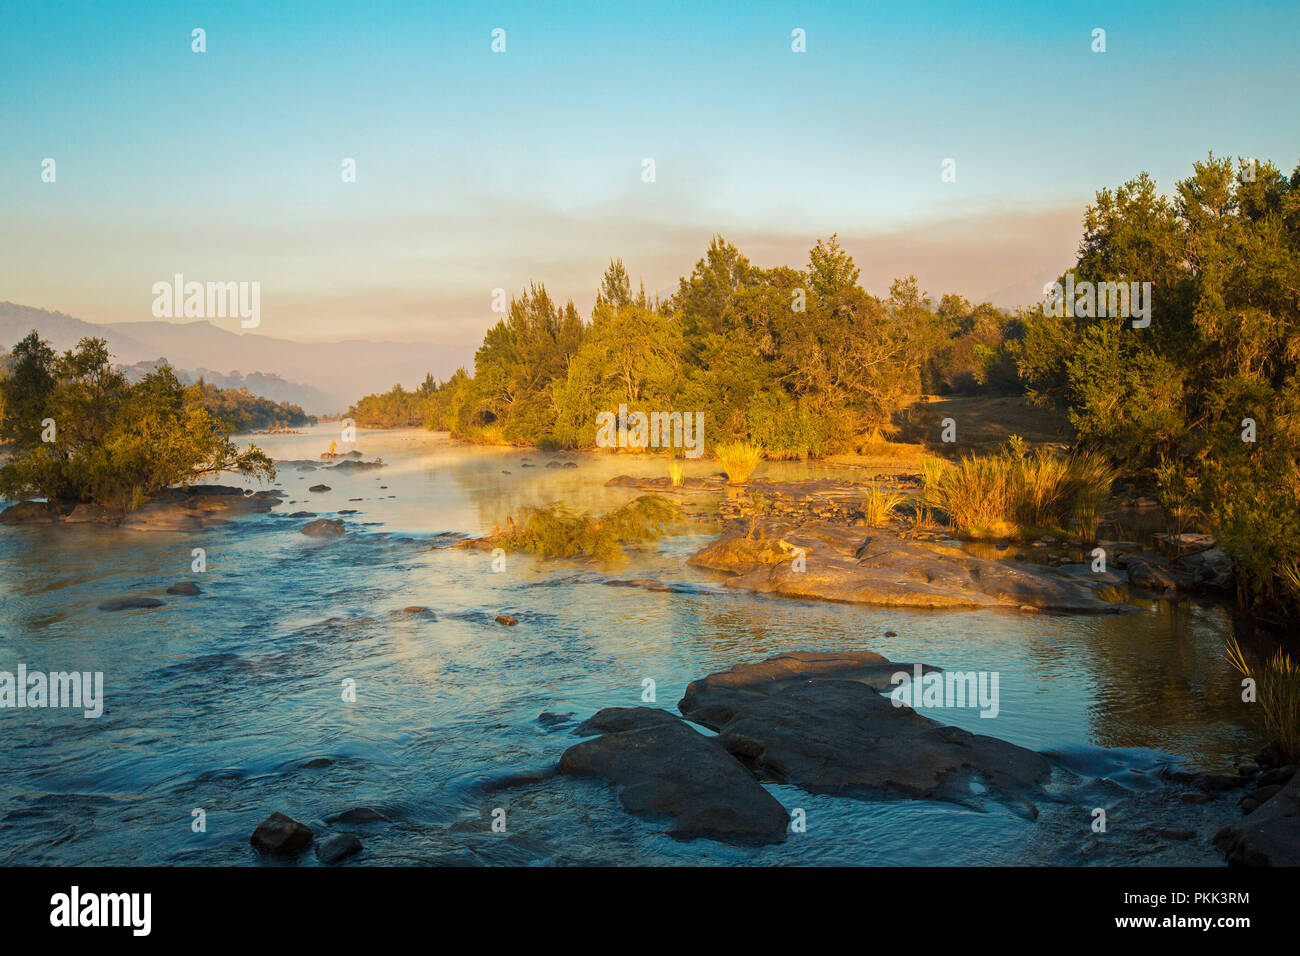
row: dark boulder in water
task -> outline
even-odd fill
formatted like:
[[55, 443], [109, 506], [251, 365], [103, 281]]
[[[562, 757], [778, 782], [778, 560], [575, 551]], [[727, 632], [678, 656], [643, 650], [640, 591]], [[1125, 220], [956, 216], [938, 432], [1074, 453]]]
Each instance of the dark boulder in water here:
[[361, 842], [355, 835], [347, 833], [338, 833], [316, 844], [315, 853], [319, 861], [326, 864], [332, 864], [361, 851], [363, 847]]
[[709, 838], [729, 843], [768, 844], [784, 841], [789, 818], [784, 808], [742, 765], [714, 741], [693, 729], [676, 715], [655, 708], [608, 708], [599, 712], [577, 729], [581, 733], [605, 732], [601, 735], [573, 746], [563, 754], [558, 769], [567, 775], [604, 777], [620, 788], [619, 801], [626, 811], [639, 815], [671, 817], [670, 834], [679, 839]]
[[390, 818], [381, 812], [370, 807], [358, 807], [334, 815], [326, 819], [327, 824], [362, 824], [376, 822], [388, 822]]
[[166, 589], [166, 593], [176, 595], [194, 596], [201, 593], [199, 586], [195, 583], [190, 581], [181, 581], [170, 586]]
[[327, 538], [340, 536], [345, 533], [344, 522], [340, 519], [318, 519], [303, 526], [300, 530], [304, 535], [317, 538]]
[[678, 707], [687, 719], [718, 731], [717, 743], [765, 778], [795, 784], [807, 790], [869, 799], [922, 797], [982, 808], [984, 795], [998, 800], [1026, 817], [1038, 814], [1030, 798], [1040, 795], [1052, 768], [1042, 755], [1001, 740], [941, 724], [886, 696], [895, 673], [911, 671], [915, 665], [892, 663], [880, 655], [866, 651], [831, 653], [794, 652], [738, 666], [691, 683]]
[[1259, 867], [1268, 866], [1300, 867], [1300, 772], [1292, 776], [1289, 783], [1274, 795], [1261, 803], [1243, 819], [1220, 830], [1214, 837], [1214, 844], [1224, 855], [1230, 865]]
[[146, 609], [164, 606], [165, 602], [157, 598], [139, 597], [126, 597], [107, 600], [98, 604], [98, 609], [104, 611], [118, 611], [130, 609]]
[[310, 829], [282, 813], [275, 812], [258, 826], [250, 838], [250, 843], [260, 852], [277, 856], [291, 855], [300, 852], [313, 841], [313, 835]]
[[315, 493], [322, 493], [332, 490], [329, 486], [322, 484], [318, 484], [309, 487], [308, 491]]

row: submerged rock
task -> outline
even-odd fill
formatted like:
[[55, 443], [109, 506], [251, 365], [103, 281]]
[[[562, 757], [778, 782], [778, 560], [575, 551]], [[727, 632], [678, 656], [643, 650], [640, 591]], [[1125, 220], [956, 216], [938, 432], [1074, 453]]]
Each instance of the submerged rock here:
[[[691, 565], [731, 573], [725, 586], [789, 597], [894, 607], [967, 609], [991, 607], [1022, 608], [1078, 613], [1116, 613], [1125, 607], [1098, 599], [1091, 586], [1070, 573], [1046, 566], [975, 557], [959, 547], [942, 543], [904, 539], [891, 533], [861, 530], [820, 520], [795, 524], [773, 520], [755, 521], [755, 537], [748, 536], [748, 521], [735, 521], [724, 533], [688, 560]], [[795, 558], [801, 550], [804, 559], [797, 565]]]
[[12, 505], [0, 512], [0, 524], [24, 524], [51, 523], [57, 520], [58, 514], [45, 502], [26, 500]]
[[118, 611], [130, 609], [146, 609], [164, 606], [165, 602], [157, 598], [143, 597], [125, 597], [103, 601], [97, 606], [100, 611]]
[[910, 672], [914, 665], [892, 663], [877, 653], [865, 652], [831, 653], [794, 652], [735, 667], [690, 683], [678, 707], [686, 718], [718, 731], [718, 743], [764, 778], [796, 784], [808, 790], [868, 798], [924, 798], [980, 807], [985, 794], [1032, 818], [1037, 812], [1030, 798], [1040, 796], [1051, 767], [1043, 755], [1000, 740], [938, 723], [884, 695], [895, 672]]
[[1214, 844], [1224, 855], [1229, 865], [1252, 866], [1300, 866], [1300, 774], [1296, 774], [1276, 794], [1262, 802], [1242, 820], [1221, 829], [1214, 837]]
[[196, 531], [227, 523], [232, 518], [270, 511], [285, 494], [277, 490], [250, 492], [238, 487], [218, 485], [166, 488], [139, 508], [127, 514], [94, 503], [58, 502], [51, 504], [32, 501], [20, 502], [0, 512], [0, 524], [91, 524], [114, 525], [133, 531]]
[[344, 522], [340, 519], [317, 519], [306, 524], [300, 530], [304, 535], [317, 538], [327, 538], [340, 536], [345, 533]]
[[250, 843], [260, 852], [278, 856], [290, 855], [299, 852], [312, 842], [313, 835], [310, 829], [282, 813], [275, 812], [259, 825], [250, 837]]
[[362, 824], [376, 822], [389, 822], [389, 817], [379, 811], [369, 807], [359, 807], [348, 810], [327, 818], [326, 823], [336, 824], [340, 823], [349, 824]]
[[499, 615], [495, 617], [495, 622], [501, 625], [508, 626], [515, 626], [518, 622], [516, 618], [506, 615]]
[[324, 484], [319, 484], [308, 487], [309, 492], [320, 493], [331, 491], [331, 487]]
[[784, 808], [725, 750], [674, 715], [653, 707], [603, 709], [579, 728], [578, 733], [605, 733], [568, 749], [561, 758], [559, 771], [571, 775], [604, 777], [620, 788], [619, 801], [626, 811], [640, 815], [663, 815], [671, 818], [670, 834], [679, 839], [709, 838], [732, 843], [777, 843], [785, 839], [788, 817]]
[[166, 589], [166, 593], [176, 595], [194, 596], [201, 593], [199, 586], [195, 583], [190, 581], [181, 581], [170, 586]]
[[337, 862], [362, 850], [362, 843], [355, 835], [347, 833], [338, 833], [316, 844], [315, 853], [320, 863], [331, 864]]

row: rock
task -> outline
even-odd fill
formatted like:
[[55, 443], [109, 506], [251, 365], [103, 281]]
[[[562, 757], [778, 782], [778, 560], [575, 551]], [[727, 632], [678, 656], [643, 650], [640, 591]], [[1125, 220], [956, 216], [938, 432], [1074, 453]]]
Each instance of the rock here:
[[385, 467], [384, 463], [378, 460], [369, 462], [356, 460], [345, 460], [337, 464], [334, 470], [343, 472], [367, 470]]
[[938, 723], [886, 697], [893, 673], [911, 672], [913, 665], [893, 663], [871, 651], [830, 653], [794, 652], [738, 666], [691, 683], [678, 707], [687, 719], [718, 731], [718, 743], [765, 778], [793, 783], [807, 790], [871, 799], [924, 798], [982, 807], [982, 796], [973, 783], [1024, 816], [1037, 816], [1031, 797], [1040, 796], [1051, 767], [1042, 755], [1000, 740]]
[[1249, 798], [1254, 800], [1258, 804], [1263, 804], [1275, 796], [1282, 791], [1284, 785], [1278, 784], [1273, 784], [1259, 787], [1249, 794]]
[[91, 523], [106, 524], [116, 523], [121, 515], [101, 505], [90, 503], [77, 503], [72, 510], [62, 517], [62, 521], [67, 524]]
[[1191, 830], [1171, 828], [1162, 828], [1157, 830], [1157, 835], [1166, 840], [1179, 841], [1185, 841], [1195, 837], [1195, 832]]
[[201, 593], [199, 586], [195, 582], [184, 581], [173, 584], [166, 589], [166, 593], [177, 595], [194, 596]]
[[340, 536], [345, 533], [344, 522], [340, 519], [318, 519], [303, 526], [300, 530], [304, 535], [317, 538], [327, 538]]
[[358, 807], [337, 814], [326, 819], [327, 824], [363, 824], [375, 822], [388, 822], [390, 818], [381, 812], [369, 807]]
[[1288, 765], [1274, 768], [1261, 773], [1257, 782], [1260, 787], [1276, 784], [1286, 784], [1295, 774], [1297, 769], [1296, 765]]
[[426, 618], [436, 620], [438, 615], [429, 608], [424, 606], [408, 606], [393, 613], [401, 616]]
[[496, 623], [506, 626], [515, 626], [518, 622], [516, 618], [505, 615], [498, 615], [495, 619]]
[[176, 531], [183, 532], [202, 530], [224, 524], [233, 518], [270, 511], [285, 494], [277, 490], [250, 492], [238, 487], [218, 485], [200, 485], [187, 488], [173, 488], [161, 493], [140, 508], [125, 516], [120, 525], [123, 529], [135, 531], [162, 532]]
[[[904, 539], [884, 531], [866, 534], [851, 527], [819, 521], [796, 524], [769, 519], [757, 522], [761, 533], [750, 538], [747, 521], [732, 522], [728, 530], [688, 560], [691, 565], [733, 574], [725, 586], [795, 598], [826, 600], [889, 607], [956, 609], [999, 607], [1014, 609], [1027, 605], [1042, 610], [1081, 613], [1116, 613], [1126, 608], [1102, 600], [1075, 575], [1045, 566], [976, 557], [960, 548], [937, 542]], [[796, 547], [806, 552], [805, 570], [795, 570], [792, 557]]]
[[275, 812], [258, 826], [250, 838], [250, 843], [260, 852], [278, 856], [290, 855], [299, 852], [312, 842], [313, 835], [310, 829], [280, 812]]
[[1230, 865], [1249, 866], [1300, 866], [1300, 776], [1293, 776], [1283, 789], [1270, 799], [1262, 803], [1247, 817], [1220, 830], [1214, 838], [1214, 845], [1222, 852]]
[[0, 524], [41, 524], [54, 522], [57, 516], [47, 503], [29, 500], [25, 500], [12, 505], [0, 512]]
[[146, 609], [164, 606], [165, 602], [157, 598], [141, 597], [125, 597], [103, 601], [97, 606], [100, 611], [118, 611], [130, 609]]
[[300, 519], [305, 518], [313, 518], [317, 517], [317, 513], [305, 511], [299, 511], [289, 515], [290, 518]]
[[1216, 543], [1215, 539], [1212, 535], [1191, 533], [1173, 534], [1158, 533], [1153, 536], [1158, 547], [1167, 557], [1176, 558], [1213, 548]]
[[319, 484], [308, 487], [309, 492], [320, 493], [331, 491], [331, 487], [323, 484]]
[[1219, 548], [1210, 548], [1188, 555], [1182, 556], [1175, 561], [1175, 566], [1190, 575], [1194, 586], [1204, 590], [1226, 592], [1232, 589], [1234, 581], [1233, 561]]
[[1126, 564], [1129, 575], [1130, 586], [1138, 589], [1155, 592], [1177, 591], [1178, 584], [1176, 579], [1167, 569], [1157, 562], [1143, 559], [1140, 555], [1129, 555]]
[[563, 774], [604, 777], [620, 788], [619, 802], [627, 812], [640, 815], [665, 815], [672, 819], [669, 832], [678, 839], [710, 838], [729, 843], [756, 844], [778, 843], [785, 839], [789, 815], [741, 764], [711, 739], [694, 730], [676, 716], [660, 709], [639, 707], [603, 709], [581, 726], [587, 730], [613, 728], [609, 732], [571, 747], [562, 756], [559, 768]]
[[326, 864], [333, 864], [363, 849], [361, 842], [355, 835], [348, 833], [338, 833], [316, 844], [315, 853], [319, 861]]

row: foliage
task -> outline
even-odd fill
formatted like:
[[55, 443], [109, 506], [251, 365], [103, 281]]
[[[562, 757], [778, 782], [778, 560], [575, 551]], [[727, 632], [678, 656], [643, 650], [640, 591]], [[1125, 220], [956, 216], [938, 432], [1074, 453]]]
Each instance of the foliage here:
[[95, 502], [127, 511], [164, 488], [227, 469], [262, 478], [274, 478], [273, 464], [255, 445], [241, 451], [229, 440], [229, 427], [208, 412], [200, 386], [184, 386], [169, 367], [161, 366], [133, 385], [112, 366], [105, 341], [91, 338], [81, 340], [76, 349], [57, 355], [34, 331], [15, 346], [8, 374], [0, 382], [4, 413], [0, 421], [0, 438], [12, 442], [12, 457], [0, 467], [0, 496], [11, 498], [33, 495], [53, 500]]
[[544, 558], [590, 557], [599, 560], [612, 560], [622, 555], [622, 543], [652, 539], [661, 535], [666, 524], [680, 515], [678, 506], [662, 496], [647, 493], [600, 518], [576, 512], [559, 501], [543, 507], [524, 508], [521, 523], [489, 537], [490, 544], [510, 550], [528, 552]]

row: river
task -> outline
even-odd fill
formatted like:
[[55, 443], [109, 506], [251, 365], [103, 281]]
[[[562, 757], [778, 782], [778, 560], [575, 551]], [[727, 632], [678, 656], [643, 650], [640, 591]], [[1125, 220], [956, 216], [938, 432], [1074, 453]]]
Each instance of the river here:
[[[358, 863], [645, 864], [1077, 864], [1094, 806], [1110, 792], [1149, 790], [1159, 764], [1224, 772], [1261, 743], [1234, 700], [1238, 679], [1221, 657], [1231, 618], [1215, 603], [1135, 601], [1135, 613], [1092, 617], [972, 612], [915, 612], [785, 600], [723, 590], [717, 575], [685, 567], [685, 558], [711, 538], [714, 528], [688, 524], [612, 568], [512, 555], [498, 574], [487, 553], [443, 547], [449, 533], [483, 535], [525, 505], [560, 500], [597, 512], [614, 507], [637, 493], [604, 485], [615, 474], [666, 474], [664, 459], [611, 454], [563, 456], [578, 467], [546, 467], [548, 452], [463, 446], [423, 431], [360, 431], [356, 448], [387, 467], [350, 472], [282, 468], [276, 483], [290, 495], [276, 510], [196, 535], [94, 528], [0, 528], [0, 669], [103, 671], [106, 709], [98, 720], [59, 709], [0, 710], [0, 861], [12, 864], [255, 864], [248, 834], [276, 809], [321, 830], [330, 815], [363, 806], [380, 809], [391, 821], [352, 827], [367, 847]], [[661, 823], [627, 816], [608, 784], [558, 777], [498, 791], [489, 782], [551, 767], [574, 741], [572, 722], [539, 714], [586, 717], [603, 706], [640, 705], [645, 678], [654, 680], [658, 705], [673, 710], [688, 681], [733, 664], [795, 649], [879, 651], [889, 658], [1001, 675], [998, 717], [953, 708], [929, 716], [1047, 753], [1059, 767], [1056, 798], [1033, 823], [1000, 808], [980, 811], [930, 801], [861, 801], [772, 786], [778, 801], [807, 811], [808, 830], [766, 849], [674, 841]], [[316, 459], [338, 430], [322, 424], [303, 434], [253, 439], [276, 459]], [[327, 541], [307, 538], [290, 514], [304, 509], [328, 518], [347, 508], [348, 535]], [[1172, 847], [1157, 862], [1222, 862], [1199, 830], [1197, 839]], [[695, 586], [673, 594], [606, 585], [609, 578], [651, 577]], [[758, 474], [791, 478], [837, 474], [814, 463], [768, 463]], [[100, 611], [99, 602], [128, 595], [161, 597], [166, 605], [152, 610]], [[163, 593], [180, 579], [199, 583], [198, 597]], [[686, 462], [688, 476], [716, 472], [716, 462]], [[190, 573], [195, 547], [206, 550], [207, 571]], [[490, 829], [496, 808], [505, 810], [505, 833]], [[346, 679], [355, 680], [356, 702], [342, 700]], [[427, 606], [437, 616], [400, 613], [407, 606]], [[493, 623], [502, 612], [519, 619], [514, 628]]]

